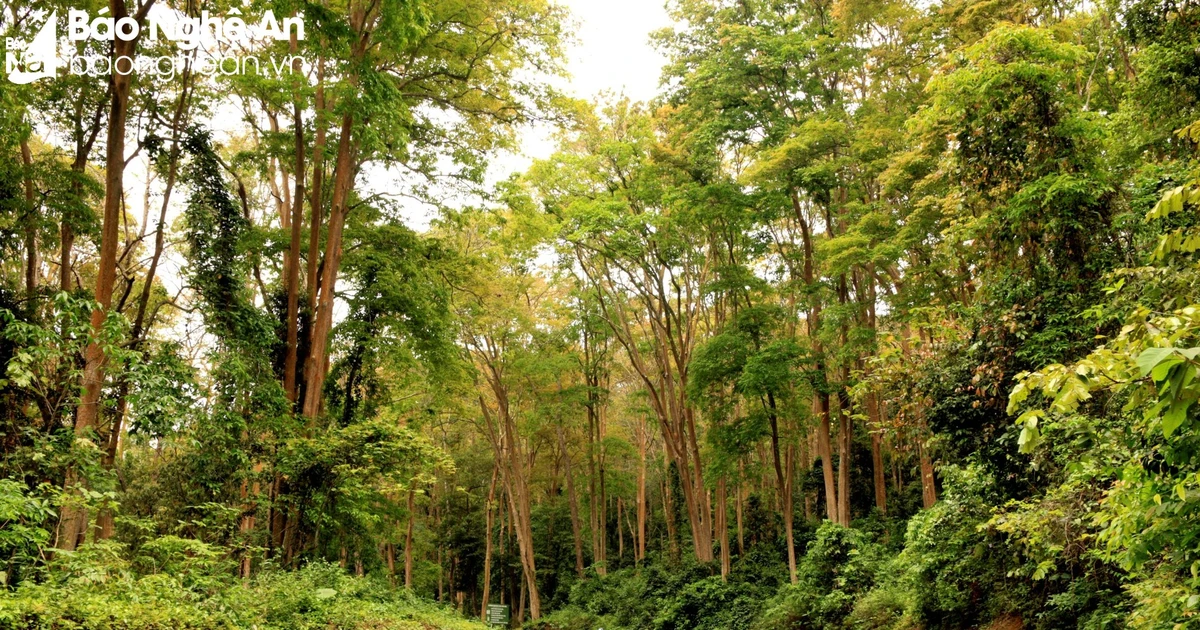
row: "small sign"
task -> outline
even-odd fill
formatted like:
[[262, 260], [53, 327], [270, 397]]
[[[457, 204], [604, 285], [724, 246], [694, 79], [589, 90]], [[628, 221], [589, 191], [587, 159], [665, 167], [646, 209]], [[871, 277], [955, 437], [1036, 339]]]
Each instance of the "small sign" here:
[[487, 607], [486, 620], [486, 624], [494, 626], [508, 626], [510, 622], [510, 605], [489, 604]]

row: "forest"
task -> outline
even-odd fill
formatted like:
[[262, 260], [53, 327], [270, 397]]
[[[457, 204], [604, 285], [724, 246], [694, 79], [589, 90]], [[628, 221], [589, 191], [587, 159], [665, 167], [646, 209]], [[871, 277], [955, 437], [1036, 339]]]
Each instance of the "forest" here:
[[[484, 630], [490, 605], [508, 606], [508, 627], [538, 630], [928, 630], [1182, 629], [1200, 627], [1200, 141], [1200, 4], [1192, 0], [670, 0], [671, 26], [652, 35], [666, 60], [657, 96], [644, 103], [614, 92], [586, 101], [564, 88], [577, 22], [554, 0], [3, 0], [7, 77], [0, 80], [0, 629], [150, 630], [171, 628]], [[552, 129], [553, 151], [497, 177], [535, 125]], [[203, 25], [215, 15], [225, 23], [193, 41], [154, 21]], [[286, 27], [245, 38], [237, 27], [272, 15]], [[262, 69], [226, 73], [223, 58], [261, 56]], [[136, 56], [170, 61], [129, 71]], [[110, 71], [77, 72], [80, 58]]]

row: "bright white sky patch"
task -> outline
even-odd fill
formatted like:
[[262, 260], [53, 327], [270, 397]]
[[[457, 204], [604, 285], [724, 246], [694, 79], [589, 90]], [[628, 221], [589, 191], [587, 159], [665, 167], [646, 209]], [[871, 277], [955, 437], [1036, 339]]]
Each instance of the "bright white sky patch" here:
[[[594, 100], [603, 94], [624, 95], [635, 101], [647, 101], [655, 96], [666, 59], [650, 42], [651, 32], [673, 25], [662, 0], [559, 0], [569, 10], [577, 27], [573, 32], [576, 44], [568, 51], [568, 70], [570, 75], [564, 89], [577, 97]], [[526, 135], [523, 144], [523, 152], [526, 158], [538, 159], [548, 157], [553, 150], [552, 128], [536, 128]], [[527, 159], [522, 163], [512, 163], [509, 171], [522, 170], [529, 165]]]
[[[570, 95], [594, 101], [605, 94], [626, 96], [635, 101], [648, 101], [656, 95], [665, 58], [650, 42], [650, 33], [672, 25], [663, 0], [558, 0], [571, 14], [569, 32], [575, 40], [567, 53], [567, 68], [570, 76], [557, 86]], [[503, 154], [494, 159], [489, 172], [489, 182], [498, 182], [527, 169], [533, 160], [548, 158], [554, 150], [553, 126], [543, 124], [524, 129], [520, 154]], [[437, 213], [437, 209], [413, 201], [403, 203], [404, 220], [414, 229], [424, 231]], [[380, 189], [394, 187], [396, 174], [372, 175], [359, 181], [371, 189], [373, 180], [379, 182]], [[468, 200], [446, 199], [449, 205]]]
[[580, 26], [576, 34], [578, 44], [570, 53], [571, 85], [580, 97], [592, 97], [604, 90], [623, 92], [633, 100], [650, 100], [657, 91], [661, 69], [667, 60], [649, 42], [651, 32], [672, 25], [661, 0], [562, 0], [562, 4], [570, 10]]

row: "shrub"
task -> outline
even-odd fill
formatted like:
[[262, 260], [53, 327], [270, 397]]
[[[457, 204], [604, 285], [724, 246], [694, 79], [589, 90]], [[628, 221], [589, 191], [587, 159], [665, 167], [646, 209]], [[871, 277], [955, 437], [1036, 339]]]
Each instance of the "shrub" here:
[[315, 564], [296, 571], [263, 570], [248, 586], [232, 578], [227, 553], [198, 541], [168, 537], [147, 542], [133, 563], [124, 558], [124, 546], [109, 542], [87, 545], [72, 553], [59, 553], [49, 574], [52, 579], [42, 583], [24, 582], [13, 592], [0, 595], [0, 630], [176, 630], [212, 630], [244, 628], [263, 630], [328, 630], [390, 627], [399, 630], [478, 630], [484, 627], [434, 603], [422, 601], [405, 591], [392, 589], [383, 579], [351, 577], [336, 565]]
[[769, 603], [755, 627], [759, 630], [802, 630], [840, 627], [854, 608], [856, 599], [869, 590], [875, 583], [876, 575], [886, 558], [886, 553], [881, 546], [871, 541], [865, 533], [830, 523], [824, 523], [813, 538], [798, 568], [798, 583], [785, 585]]

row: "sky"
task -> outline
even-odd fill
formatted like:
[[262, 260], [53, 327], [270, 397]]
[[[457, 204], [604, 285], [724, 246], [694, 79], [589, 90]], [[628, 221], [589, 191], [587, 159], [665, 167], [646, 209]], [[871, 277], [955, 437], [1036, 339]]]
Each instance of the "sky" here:
[[[633, 100], [647, 101], [656, 95], [662, 68], [667, 59], [650, 44], [650, 33], [673, 24], [665, 9], [665, 0], [557, 0], [571, 12], [569, 31], [574, 40], [567, 53], [568, 79], [557, 86], [577, 97], [593, 100], [602, 94], [624, 95]], [[554, 128], [543, 123], [523, 130], [521, 152], [499, 155], [493, 160], [488, 179], [493, 182], [504, 180], [511, 174], [523, 171], [535, 160], [549, 157], [554, 149], [552, 137]], [[436, 214], [436, 209], [414, 202], [403, 204], [404, 221], [415, 230], [424, 231]], [[379, 189], [385, 189], [393, 182], [388, 175], [366, 177], [368, 189], [371, 181], [379, 182]]]
[[572, 74], [572, 86], [580, 96], [592, 96], [603, 90], [622, 91], [634, 100], [648, 100], [656, 93], [661, 68], [666, 60], [649, 42], [650, 33], [672, 24], [662, 0], [562, 0], [562, 4], [570, 10], [578, 23], [576, 34], [577, 44], [570, 53], [569, 68]]
[[[569, 79], [564, 87], [578, 97], [592, 99], [604, 92], [623, 94], [633, 100], [649, 101], [657, 92], [661, 70], [667, 59], [650, 44], [650, 33], [673, 24], [665, 9], [664, 0], [559, 0], [571, 13], [575, 28], [571, 29], [575, 41], [568, 54]], [[553, 148], [546, 138], [547, 130], [539, 129], [526, 136], [524, 151], [527, 156], [535, 158], [547, 157]]]

